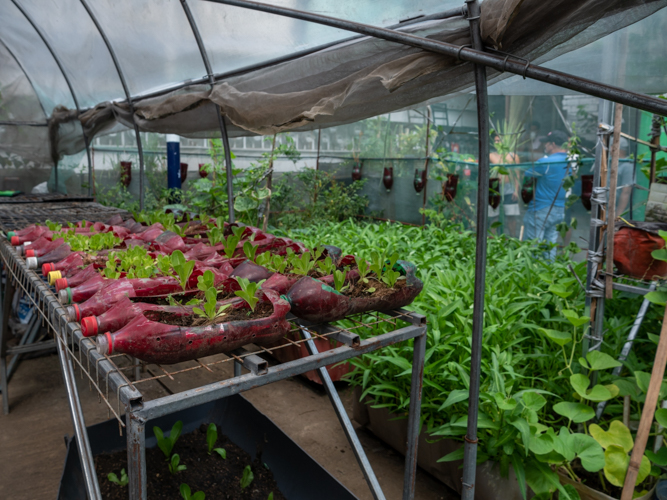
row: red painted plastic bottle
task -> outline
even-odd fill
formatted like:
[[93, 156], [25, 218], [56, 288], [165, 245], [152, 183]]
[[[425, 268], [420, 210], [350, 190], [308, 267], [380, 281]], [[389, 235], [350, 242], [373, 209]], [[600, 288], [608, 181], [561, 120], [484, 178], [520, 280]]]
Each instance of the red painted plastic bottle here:
[[52, 243], [50, 233], [43, 233], [40, 237], [33, 241], [28, 241], [17, 247], [16, 249], [20, 255], [24, 254], [29, 250], [38, 250], [51, 243]]
[[91, 264], [82, 269], [74, 268], [67, 272], [64, 278], [56, 279], [55, 283], [56, 291], [57, 292], [68, 287], [74, 288], [84, 283], [95, 275], [99, 274], [92, 263]]
[[[34, 267], [39, 267], [44, 264], [58, 262], [68, 257], [73, 253], [69, 244], [65, 243], [58, 246], [54, 249], [40, 257], [36, 257], [36, 266]], [[29, 256], [25, 261], [30, 269], [33, 262]]]
[[95, 316], [100, 314], [114, 305], [125, 297], [135, 297], [136, 295], [131, 283], [127, 280], [108, 280], [108, 284], [87, 300], [81, 304], [75, 304], [67, 306], [68, 316], [71, 321], [80, 321], [83, 317], [90, 316]]
[[[59, 238], [46, 245], [42, 246], [41, 248], [36, 250], [30, 249], [26, 250], [26, 264], [29, 269], [36, 269], [42, 263], [46, 263], [43, 259], [53, 259], [48, 262], [61, 260], [71, 253], [71, 249], [69, 245], [64, 243], [63, 238]], [[52, 253], [61, 247], [65, 247], [65, 248], [54, 253]], [[50, 258], [48, 254], [52, 254]], [[42, 259], [41, 263], [39, 259]]]
[[62, 275], [74, 267], [79, 267], [83, 265], [83, 260], [84, 252], [72, 252], [62, 260], [49, 263], [44, 263], [42, 266], [42, 275], [47, 276], [49, 272], [60, 271]]
[[276, 293], [269, 290], [264, 293], [273, 306], [273, 312], [269, 317], [245, 321], [235, 321], [200, 327], [184, 327], [162, 323], [149, 319], [150, 312], [139, 315], [124, 327], [114, 333], [106, 333], [97, 337], [97, 351], [102, 354], [124, 353], [150, 363], [171, 364], [220, 353], [226, 353], [250, 343], [262, 345], [275, 341], [289, 332], [290, 324], [284, 319], [290, 308], [289, 304]]
[[[85, 282], [75, 287], [68, 287], [58, 291], [58, 295], [59, 301], [63, 304], [80, 303], [85, 301], [90, 298], [103, 288], [104, 284], [112, 282], [113, 280], [106, 280], [100, 273], [96, 273]], [[125, 280], [116, 280], [117, 281], [127, 281]]]
[[30, 228], [27, 228], [24, 232], [19, 231], [14, 234], [8, 233], [8, 237], [10, 238], [10, 243], [14, 246], [16, 246], [39, 239], [45, 232], [49, 231], [47, 226], [34, 226]]
[[165, 253], [170, 254], [177, 250], [182, 252], [186, 251], [186, 247], [183, 238], [170, 231], [164, 231], [153, 240], [153, 247], [157, 250]]

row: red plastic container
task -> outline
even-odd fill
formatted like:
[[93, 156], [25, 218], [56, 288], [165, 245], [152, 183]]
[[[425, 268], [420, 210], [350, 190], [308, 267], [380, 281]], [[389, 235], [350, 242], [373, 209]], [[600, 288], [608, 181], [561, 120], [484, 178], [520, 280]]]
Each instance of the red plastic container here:
[[56, 291], [57, 292], [68, 287], [74, 288], [84, 283], [98, 273], [93, 264], [91, 264], [82, 269], [74, 268], [67, 272], [64, 278], [56, 279], [55, 283]]
[[70, 321], [80, 321], [83, 317], [90, 316], [95, 316], [100, 314], [125, 297], [135, 297], [136, 295], [131, 283], [127, 280], [109, 280], [108, 284], [87, 300], [81, 304], [75, 304], [67, 306], [67, 310]]
[[114, 280], [106, 280], [100, 273], [96, 273], [85, 282], [73, 288], [69, 287], [62, 289], [58, 292], [59, 300], [62, 304], [80, 303], [85, 301], [90, 298], [103, 288], [105, 283], [109, 283]]
[[[203, 327], [183, 327], [153, 321], [146, 316], [151, 313], [145, 313], [137, 317], [123, 328], [114, 333], [106, 333], [97, 337], [97, 351], [105, 354], [124, 353], [150, 363], [171, 364], [216, 354], [229, 352], [250, 343], [265, 345], [275, 341], [289, 332], [290, 326], [285, 317], [290, 309], [290, 305], [275, 292], [268, 290], [263, 293], [265, 300], [269, 300], [273, 306], [273, 313], [265, 318], [216, 324]], [[246, 306], [245, 301], [238, 306]]]
[[13, 246], [17, 246], [22, 244], [28, 242], [34, 241], [41, 237], [45, 232], [49, 231], [47, 226], [34, 226], [18, 232], [8, 237], [10, 238], [10, 242]]
[[84, 252], [72, 252], [62, 260], [49, 263], [44, 263], [42, 266], [42, 275], [45, 276], [52, 272], [59, 271], [61, 275], [57, 276], [58, 278], [62, 277], [62, 273], [66, 272], [72, 268], [83, 266], [83, 258]]

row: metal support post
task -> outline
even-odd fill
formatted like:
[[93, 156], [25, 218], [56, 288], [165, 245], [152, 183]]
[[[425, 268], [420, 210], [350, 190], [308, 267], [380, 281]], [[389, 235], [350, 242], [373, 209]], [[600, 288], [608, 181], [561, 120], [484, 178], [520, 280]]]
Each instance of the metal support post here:
[[[476, 248], [472, 337], [469, 397], [467, 431], [465, 438], [462, 486], [462, 500], [473, 500], [475, 496], [475, 480], [477, 460], [477, 431], [481, 366], [482, 343], [484, 320], [485, 277], [487, 249], [487, 232], [489, 180], [489, 122], [486, 68], [476, 63], [474, 67], [476, 88], [478, 123], [479, 158], [477, 209]], [[480, 6], [478, 0], [466, 0], [473, 47], [478, 50], [483, 50], [480, 26]]]
[[[341, 400], [325, 366], [318, 368], [318, 373], [335, 410], [337, 416], [351, 446], [375, 500], [385, 500], [384, 495], [370, 463], [354, 429]], [[301, 327], [301, 331], [304, 338], [309, 340], [305, 343], [310, 355], [314, 355], [319, 353], [310, 333], [306, 328]]]
[[236, 361], [234, 361], [234, 366], [233, 364], [234, 370], [234, 377], [237, 377], [242, 375], [242, 365], [240, 362]]
[[418, 445], [421, 423], [421, 408], [423, 377], [427, 335], [427, 330], [423, 335], [414, 338], [411, 383], [410, 401], [408, 423], [408, 435], [405, 464], [403, 492], [403, 500], [413, 500], [415, 495], [415, 484], [417, 468], [417, 459]]
[[147, 480], [145, 456], [145, 424], [128, 411], [126, 413], [127, 447], [128, 473], [129, 482], [128, 486], [130, 500], [147, 500]]
[[[235, 222], [233, 184], [233, 178], [231, 157], [231, 153], [226, 125], [220, 106], [215, 103], [215, 108], [222, 139], [224, 151], [227, 182], [228, 210], [230, 224]], [[199, 32], [197, 24], [186, 0], [181, 0], [181, 3], [196, 40], [207, 74], [212, 89], [215, 83], [215, 79], [205, 46]]]
[[8, 379], [6, 359], [7, 355], [7, 348], [6, 344], [9, 336], [9, 319], [11, 312], [11, 307], [15, 289], [15, 286], [9, 272], [6, 272], [6, 280], [3, 297], [2, 320], [0, 331], [0, 389], [2, 390], [3, 412], [6, 416], [9, 412], [8, 389]]
[[95, 469], [94, 460], [91, 450], [82, 409], [78, 395], [72, 362], [68, 358], [62, 343], [62, 339], [58, 339], [58, 332], [56, 332], [56, 345], [64, 379], [75, 432], [77, 439], [77, 445], [81, 461], [86, 489], [89, 500], [101, 500], [102, 498]]

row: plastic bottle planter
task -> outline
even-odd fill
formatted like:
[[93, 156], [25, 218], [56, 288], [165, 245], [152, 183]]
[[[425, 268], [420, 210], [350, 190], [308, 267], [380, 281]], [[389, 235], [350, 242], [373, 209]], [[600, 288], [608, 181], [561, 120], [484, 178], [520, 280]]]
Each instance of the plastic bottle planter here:
[[332, 287], [321, 281], [308, 277], [301, 278], [288, 292], [287, 298], [291, 306], [291, 311], [295, 316], [310, 321], [319, 323], [336, 321], [353, 314], [374, 311], [388, 311], [409, 305], [422, 290], [423, 284], [415, 275], [416, 267], [411, 263], [398, 260], [397, 266], [406, 278], [405, 285], [395, 289], [392, 293], [380, 297], [373, 294], [363, 297], [349, 297], [336, 291]]
[[423, 190], [426, 184], [426, 169], [421, 170], [421, 174], [418, 169], [415, 169], [415, 177], [413, 183], [416, 192], [419, 193]]
[[126, 161], [120, 161], [120, 182], [125, 188], [129, 187], [131, 180], [131, 170], [132, 162]]
[[89, 279], [98, 274], [93, 263], [84, 268], [71, 270], [65, 274], [65, 277], [55, 280], [56, 294], [62, 289], [69, 287], [74, 288], [84, 283]]
[[523, 181], [521, 192], [521, 197], [524, 203], [527, 204], [533, 200], [535, 187], [535, 179], [530, 177], [525, 177]]
[[137, 317], [123, 328], [114, 333], [106, 333], [97, 337], [97, 351], [105, 354], [124, 353], [149, 363], [172, 364], [221, 353], [227, 353], [250, 343], [264, 345], [273, 342], [290, 332], [290, 325], [285, 318], [290, 309], [289, 303], [272, 290], [266, 290], [263, 297], [273, 305], [273, 312], [265, 318], [243, 320], [198, 327], [190, 326], [180, 326], [154, 321], [148, 317], [151, 313], [145, 313]]
[[201, 163], [199, 164], [198, 165], [198, 171], [201, 178], [205, 178], [209, 176], [208, 175], [207, 164], [203, 164]]
[[500, 178], [490, 178], [489, 181], [489, 204], [494, 210], [497, 209], [500, 204], [501, 200], [500, 189]]
[[592, 207], [591, 203], [591, 199], [593, 187], [593, 175], [581, 175], [582, 189], [581, 200], [586, 210], [590, 211]]
[[389, 193], [393, 185], [393, 167], [386, 167], [384, 168], [383, 177], [383, 184]]
[[449, 202], [452, 202], [455, 198], [457, 193], [457, 189], [459, 178], [459, 174], [447, 174], [447, 180], [444, 184], [443, 191], [445, 199]]
[[182, 185], [186, 180], [188, 171], [188, 164], [186, 163], [180, 163], [180, 180]]
[[356, 162], [353, 166], [352, 173], [352, 177], [353, 181], [357, 181], [361, 180], [362, 176], [362, 174], [361, 169], [362, 165]]

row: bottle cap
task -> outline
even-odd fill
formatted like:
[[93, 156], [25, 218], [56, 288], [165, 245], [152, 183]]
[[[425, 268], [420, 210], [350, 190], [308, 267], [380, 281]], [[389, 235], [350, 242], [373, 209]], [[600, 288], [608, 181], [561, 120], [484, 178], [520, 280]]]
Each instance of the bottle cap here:
[[[64, 289], [68, 287], [67, 279], [65, 278], [60, 278], [55, 280], [55, 285], [56, 291], [57, 293]], [[58, 272], [60, 271], [55, 271]]]
[[38, 262], [36, 257], [32, 256], [28, 256], [26, 260], [26, 262], [28, 269], [36, 269], [38, 265]]
[[35, 251], [31, 249], [27, 249], [29, 250], [25, 250], [25, 256], [28, 257], [35, 257]]
[[109, 332], [103, 335], [99, 335], [97, 338], [97, 352], [102, 355], [111, 355], [113, 352], [113, 343]]
[[15, 235], [10, 238], [10, 241], [13, 246], [17, 246], [21, 243], [20, 242], [19, 236]]
[[74, 307], [75, 306], [67, 306], [66, 308], [68, 320], [71, 321], [76, 321], [76, 311]]
[[72, 290], [69, 287], [68, 288], [59, 290], [58, 295], [58, 299], [61, 304], [65, 305], [70, 303], [69, 297], [71, 296], [71, 291], [69, 295], [67, 290]]
[[81, 321], [82, 329], [82, 333], [84, 337], [89, 337], [97, 335], [98, 331], [98, 326], [99, 326], [97, 318], [94, 316], [84, 317]]
[[54, 286], [56, 284], [56, 280], [61, 278], [62, 276], [61, 271], [57, 271], [56, 270], [48, 272], [48, 281], [50, 286]]
[[46, 263], [42, 265], [42, 275], [46, 277], [47, 276], [48, 276], [51, 271], [55, 271], [55, 265], [52, 263]]
[[9, 231], [7, 234], [7, 237], [11, 239], [12, 237], [16, 235], [17, 234], [13, 231]]

